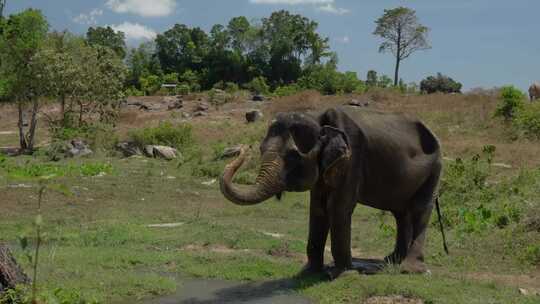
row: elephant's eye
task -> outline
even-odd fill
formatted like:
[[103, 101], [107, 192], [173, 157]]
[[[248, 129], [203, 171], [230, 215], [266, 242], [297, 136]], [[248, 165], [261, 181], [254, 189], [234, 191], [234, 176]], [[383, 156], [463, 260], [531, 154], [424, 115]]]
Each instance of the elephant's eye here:
[[287, 167], [295, 167], [299, 165], [301, 161], [301, 156], [298, 151], [294, 149], [289, 149], [291, 150], [288, 150], [285, 156], [285, 162]]

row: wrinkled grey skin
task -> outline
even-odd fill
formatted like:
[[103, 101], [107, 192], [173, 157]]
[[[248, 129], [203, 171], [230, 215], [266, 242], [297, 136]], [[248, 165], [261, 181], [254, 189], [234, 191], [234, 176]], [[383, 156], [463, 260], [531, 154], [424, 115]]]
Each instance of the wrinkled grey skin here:
[[529, 93], [530, 101], [533, 101], [540, 98], [540, 83], [533, 83], [529, 88]]
[[254, 185], [242, 188], [232, 183], [232, 178], [244, 160], [244, 154], [227, 166], [220, 180], [221, 190], [226, 198], [239, 205], [255, 205], [273, 196], [280, 196], [283, 191], [310, 191], [309, 239], [307, 249], [308, 262], [303, 270], [307, 272], [324, 271], [324, 250], [328, 234], [331, 238], [331, 251], [336, 265], [326, 271], [331, 278], [335, 278], [344, 271], [352, 268], [351, 245], [351, 216], [357, 203], [392, 212], [397, 222], [397, 236], [394, 250], [384, 260], [389, 263], [400, 264], [405, 271], [419, 273], [426, 271], [423, 252], [426, 230], [432, 210], [441, 172], [441, 152], [437, 139], [420, 121], [397, 114], [389, 114], [351, 106], [342, 106], [317, 115], [293, 113], [279, 114], [272, 123], [260, 147], [262, 160], [260, 173]]

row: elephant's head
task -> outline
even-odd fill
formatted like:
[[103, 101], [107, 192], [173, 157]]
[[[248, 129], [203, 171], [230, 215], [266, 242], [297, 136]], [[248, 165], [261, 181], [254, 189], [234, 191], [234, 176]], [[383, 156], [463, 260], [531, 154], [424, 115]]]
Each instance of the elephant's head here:
[[242, 150], [241, 155], [226, 167], [220, 179], [221, 192], [229, 200], [238, 205], [253, 205], [264, 201], [274, 196], [280, 197], [281, 193], [285, 191], [303, 192], [311, 189], [321, 177], [328, 186], [334, 186], [336, 180], [348, 164], [350, 157], [350, 150], [347, 137], [341, 130], [327, 126], [321, 127], [315, 119], [305, 114], [293, 113], [279, 114], [271, 124], [264, 139], [260, 145], [261, 159], [260, 170], [254, 185], [240, 186], [232, 183], [233, 176], [245, 160], [245, 151]]

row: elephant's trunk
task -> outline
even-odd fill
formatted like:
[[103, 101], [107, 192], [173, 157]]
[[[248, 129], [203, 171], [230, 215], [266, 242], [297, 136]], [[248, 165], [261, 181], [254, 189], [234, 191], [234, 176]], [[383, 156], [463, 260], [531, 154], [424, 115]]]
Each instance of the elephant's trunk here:
[[237, 205], [252, 205], [260, 203], [283, 191], [285, 187], [280, 175], [284, 165], [282, 158], [277, 153], [269, 152], [264, 153], [262, 157], [262, 164], [254, 185], [239, 186], [232, 183], [234, 175], [244, 162], [246, 157], [243, 147], [239, 157], [225, 167], [225, 169], [220, 179], [220, 187], [221, 191], [226, 198]]

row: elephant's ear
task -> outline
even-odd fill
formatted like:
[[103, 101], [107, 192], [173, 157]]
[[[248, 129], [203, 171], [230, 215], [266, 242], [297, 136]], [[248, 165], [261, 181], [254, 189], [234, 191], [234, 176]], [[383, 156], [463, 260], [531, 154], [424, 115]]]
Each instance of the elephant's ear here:
[[328, 126], [324, 126], [321, 131], [321, 140], [323, 143], [323, 148], [321, 156], [321, 169], [324, 182], [328, 185], [334, 187], [339, 185], [343, 176], [348, 170], [347, 170], [350, 164], [351, 155], [350, 148], [346, 134], [342, 130]]

